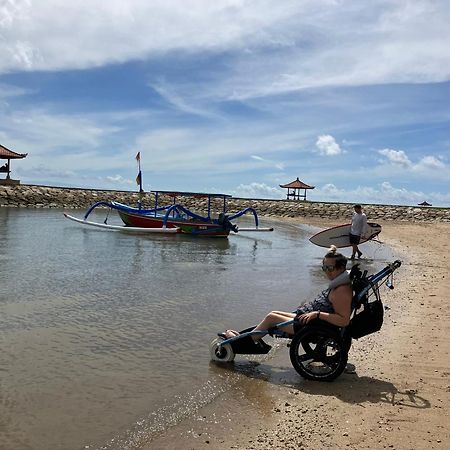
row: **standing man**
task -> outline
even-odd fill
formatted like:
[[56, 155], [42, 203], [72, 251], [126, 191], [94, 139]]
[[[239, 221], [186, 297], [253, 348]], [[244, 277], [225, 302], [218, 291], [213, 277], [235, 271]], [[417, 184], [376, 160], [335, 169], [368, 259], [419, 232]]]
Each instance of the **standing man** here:
[[354, 211], [352, 216], [352, 220], [349, 238], [352, 246], [352, 252], [351, 259], [354, 260], [357, 253], [359, 259], [363, 253], [359, 250], [358, 245], [360, 242], [361, 236], [365, 234], [367, 230], [367, 220], [366, 216], [362, 211], [361, 205], [357, 204], [354, 207]]

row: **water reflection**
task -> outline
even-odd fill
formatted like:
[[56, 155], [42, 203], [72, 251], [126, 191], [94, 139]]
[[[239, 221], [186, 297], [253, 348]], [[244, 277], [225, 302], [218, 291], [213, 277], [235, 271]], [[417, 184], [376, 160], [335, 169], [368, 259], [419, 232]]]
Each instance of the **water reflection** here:
[[0, 229], [3, 230], [1, 231], [6, 233], [7, 231], [6, 226], [7, 226], [10, 214], [10, 208], [6, 207], [0, 207]]

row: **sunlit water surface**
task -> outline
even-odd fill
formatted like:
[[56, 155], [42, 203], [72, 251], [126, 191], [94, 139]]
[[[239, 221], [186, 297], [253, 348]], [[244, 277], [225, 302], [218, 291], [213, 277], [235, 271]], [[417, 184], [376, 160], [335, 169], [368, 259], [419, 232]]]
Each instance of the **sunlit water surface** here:
[[[187, 417], [194, 408], [211, 402], [234, 382], [232, 377], [210, 368], [208, 345], [217, 332], [229, 327], [240, 329], [252, 325], [270, 309], [292, 310], [326, 285], [320, 269], [320, 262], [325, 250], [311, 244], [307, 239], [318, 230], [298, 224], [263, 220], [262, 225], [274, 225], [275, 232], [231, 235], [228, 239], [196, 238], [185, 236], [140, 236], [85, 228], [64, 218], [61, 210], [23, 209], [0, 208], [0, 316], [1, 338], [0, 367], [0, 448], [23, 449], [139, 448], [140, 443]], [[364, 263], [370, 269], [381, 267], [390, 256], [388, 249], [375, 243], [367, 243], [363, 250], [372, 258]], [[103, 221], [104, 213], [99, 212], [93, 219]], [[81, 217], [81, 211], [67, 211]]]

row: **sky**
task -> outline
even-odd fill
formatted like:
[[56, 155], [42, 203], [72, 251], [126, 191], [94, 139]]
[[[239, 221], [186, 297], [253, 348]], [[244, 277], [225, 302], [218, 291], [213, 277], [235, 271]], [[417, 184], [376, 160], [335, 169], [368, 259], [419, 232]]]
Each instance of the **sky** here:
[[287, 192], [278, 186], [298, 179], [316, 188], [306, 193], [311, 201], [414, 205], [426, 200], [436, 206], [450, 207], [450, 3], [446, 0], [295, 0], [77, 0], [0, 0], [0, 144], [19, 153], [29, 153], [25, 159], [11, 162], [12, 176], [28, 184], [122, 190], [136, 190], [137, 163], [135, 156], [140, 151], [144, 189], [224, 193], [239, 197], [283, 199]]

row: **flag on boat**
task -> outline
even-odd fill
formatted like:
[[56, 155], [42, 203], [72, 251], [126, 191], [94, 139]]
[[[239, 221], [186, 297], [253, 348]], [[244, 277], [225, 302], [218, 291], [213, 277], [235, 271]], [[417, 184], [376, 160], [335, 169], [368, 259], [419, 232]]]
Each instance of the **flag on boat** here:
[[141, 186], [142, 178], [141, 171], [139, 171], [138, 176], [137, 174], [136, 181], [137, 185]]
[[136, 155], [136, 157], [135, 157], [138, 162], [140, 162], [140, 150]]

